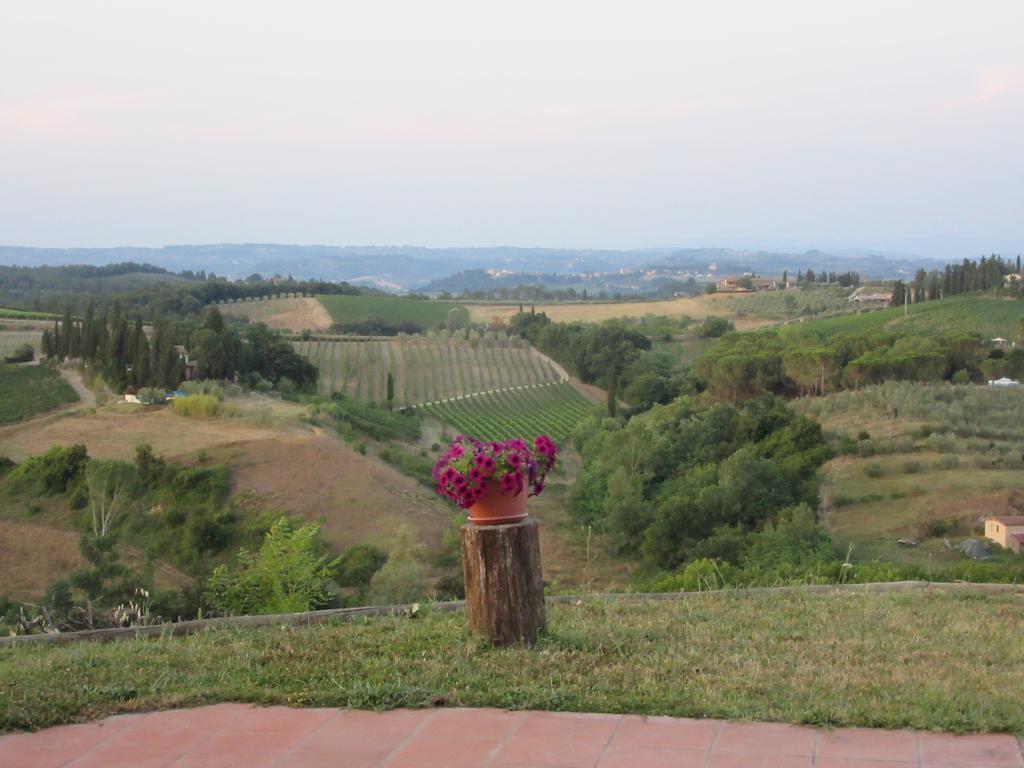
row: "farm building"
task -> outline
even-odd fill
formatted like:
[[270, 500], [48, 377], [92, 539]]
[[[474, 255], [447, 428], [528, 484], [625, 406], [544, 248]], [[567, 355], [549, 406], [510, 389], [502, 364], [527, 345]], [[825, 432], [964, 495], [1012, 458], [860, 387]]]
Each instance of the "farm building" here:
[[192, 380], [198, 379], [199, 375], [198, 366], [198, 361], [190, 360], [187, 348], [182, 345], [176, 345], [175, 350], [179, 358], [184, 362], [185, 374], [185, 380]]
[[997, 347], [1004, 347], [1008, 344], [1008, 340], [1002, 337], [996, 337], [990, 340], [993, 345]]
[[[745, 292], [771, 290], [779, 290], [782, 286], [780, 281], [772, 278], [754, 277], [746, 275], [742, 277], [729, 276], [721, 278], [717, 283], [717, 290], [720, 292]], [[745, 278], [749, 279], [751, 287], [747, 287], [739, 283]]]
[[988, 380], [988, 386], [995, 387], [1016, 387], [1020, 385], [1019, 381], [1005, 377], [994, 380]]
[[1020, 555], [1024, 549], [1024, 515], [1014, 515], [1012, 516], [996, 516], [987, 518], [985, 522], [985, 537]]
[[861, 293], [857, 292], [849, 298], [850, 302], [882, 306], [887, 306], [891, 303], [893, 295], [891, 292], [877, 293]]

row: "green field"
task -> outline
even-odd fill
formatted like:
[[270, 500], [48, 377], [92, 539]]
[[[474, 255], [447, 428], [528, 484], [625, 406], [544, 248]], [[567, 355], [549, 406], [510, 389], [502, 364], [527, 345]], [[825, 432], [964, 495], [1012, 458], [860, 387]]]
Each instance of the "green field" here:
[[857, 305], [851, 305], [848, 298], [853, 289], [836, 286], [815, 285], [797, 289], [789, 289], [781, 291], [766, 291], [730, 297], [724, 300], [725, 305], [739, 316], [748, 315], [768, 319], [786, 319], [803, 316], [808, 317], [827, 313], [852, 311]]
[[53, 369], [36, 365], [16, 366], [0, 363], [0, 423], [15, 422], [78, 400], [78, 396], [70, 385]]
[[316, 297], [327, 310], [334, 323], [350, 323], [363, 321], [373, 318], [380, 318], [393, 323], [414, 322], [428, 329], [433, 329], [444, 323], [448, 318], [449, 311], [455, 308], [460, 309], [464, 319], [468, 319], [468, 313], [461, 304], [432, 300], [426, 300], [387, 296], [320, 295]]
[[454, 426], [462, 432], [481, 439], [506, 439], [512, 437], [532, 438], [540, 434], [547, 434], [557, 441], [564, 441], [582, 418], [595, 412], [596, 407], [569, 383], [559, 382], [541, 386], [502, 391], [427, 405], [417, 409]]
[[855, 314], [788, 325], [780, 332], [784, 335], [794, 335], [810, 331], [826, 336], [842, 333], [861, 333], [874, 330], [887, 329], [919, 334], [935, 334], [950, 331], [964, 331], [981, 333], [985, 338], [1003, 337], [1014, 338], [1018, 323], [1024, 318], [1024, 301], [979, 294], [969, 294], [910, 305], [904, 317], [904, 307], [895, 307], [879, 310], [868, 310]]
[[413, 405], [495, 389], [542, 384], [559, 380], [560, 374], [548, 361], [532, 351], [523, 339], [478, 338], [468, 341], [458, 338], [400, 337], [393, 341], [366, 340], [302, 341], [294, 342], [295, 349], [316, 365], [321, 373], [321, 392], [326, 395], [339, 391], [353, 397], [378, 403], [385, 403], [388, 372], [394, 376], [394, 403], [399, 406]]

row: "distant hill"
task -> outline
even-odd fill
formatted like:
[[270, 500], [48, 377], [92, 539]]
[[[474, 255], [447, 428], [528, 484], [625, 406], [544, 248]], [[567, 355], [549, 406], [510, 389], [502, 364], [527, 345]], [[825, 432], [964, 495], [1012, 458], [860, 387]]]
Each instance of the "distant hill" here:
[[168, 271], [199, 270], [236, 280], [256, 273], [266, 277], [292, 274], [295, 278], [340, 281], [397, 291], [419, 289], [458, 273], [488, 270], [505, 274], [508, 283], [536, 282], [539, 275], [545, 284], [557, 276], [579, 276], [651, 269], [670, 277], [680, 273], [725, 274], [745, 271], [772, 274], [801, 269], [855, 271], [874, 277], [897, 277], [902, 271], [943, 266], [940, 262], [905, 254], [888, 254], [857, 251], [841, 252], [811, 251], [801, 254], [723, 249], [647, 249], [625, 250], [526, 248], [502, 246], [479, 248], [429, 248], [414, 246], [338, 246], [334, 245], [244, 244], [175, 245], [158, 248], [35, 248], [0, 245], [0, 265], [102, 265], [118, 262], [153, 263]]

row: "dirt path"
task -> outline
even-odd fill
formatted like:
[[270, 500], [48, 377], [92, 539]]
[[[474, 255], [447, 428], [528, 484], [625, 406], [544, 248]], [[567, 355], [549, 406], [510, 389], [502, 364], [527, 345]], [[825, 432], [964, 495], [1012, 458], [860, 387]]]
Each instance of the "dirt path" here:
[[91, 406], [95, 406], [96, 402], [96, 398], [94, 392], [85, 385], [80, 373], [77, 370], [61, 368], [59, 372], [62, 377], [69, 383], [78, 395], [82, 405]]

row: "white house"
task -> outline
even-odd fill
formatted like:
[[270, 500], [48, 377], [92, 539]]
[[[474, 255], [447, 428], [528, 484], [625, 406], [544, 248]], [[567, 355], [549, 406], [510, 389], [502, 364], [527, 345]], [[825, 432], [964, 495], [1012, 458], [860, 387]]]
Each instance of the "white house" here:
[[1020, 385], [1020, 382], [1003, 376], [1002, 378], [988, 381], [988, 386], [997, 387], [1015, 387]]

